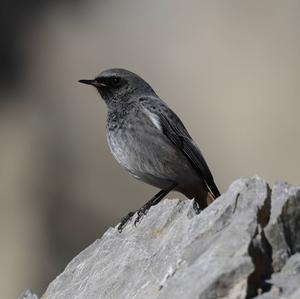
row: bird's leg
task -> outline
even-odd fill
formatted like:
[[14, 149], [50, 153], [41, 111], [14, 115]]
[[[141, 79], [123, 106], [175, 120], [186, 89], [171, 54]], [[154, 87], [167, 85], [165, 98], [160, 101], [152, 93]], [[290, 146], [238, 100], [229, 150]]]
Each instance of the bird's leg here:
[[134, 223], [135, 226], [140, 222], [143, 216], [147, 214], [148, 210], [153, 206], [157, 204], [171, 191], [175, 188], [177, 184], [173, 183], [170, 187], [165, 190], [162, 190], [159, 192], [153, 197], [144, 205], [137, 211], [137, 216]]
[[121, 233], [124, 227], [127, 223], [129, 221], [130, 221], [136, 211], [137, 213], [137, 217], [134, 223], [135, 227], [138, 222], [139, 222], [143, 215], [146, 215], [147, 211], [149, 210], [151, 206], [156, 205], [169, 191], [166, 194], [166, 190], [162, 190], [159, 192], [153, 197], [145, 204], [138, 210], [133, 212], [129, 212], [121, 221], [120, 225], [118, 227], [118, 231]]
[[[171, 191], [175, 188], [177, 184], [173, 183], [170, 187], [165, 190], [162, 190], [160, 191], [154, 196], [145, 204], [138, 210], [136, 212], [137, 212], [137, 216], [134, 223], [135, 226], [140, 222], [142, 217], [147, 214], [148, 210], [153, 206], [157, 204]], [[130, 212], [128, 215], [123, 218], [119, 226], [118, 227], [118, 231], [121, 232], [126, 224], [132, 217], [135, 213], [135, 212]]]
[[140, 222], [143, 216], [147, 214], [148, 210], [153, 206], [159, 203], [170, 191], [161, 190], [160, 192], [159, 192], [153, 197], [137, 211], [137, 216], [134, 223], [135, 226]]

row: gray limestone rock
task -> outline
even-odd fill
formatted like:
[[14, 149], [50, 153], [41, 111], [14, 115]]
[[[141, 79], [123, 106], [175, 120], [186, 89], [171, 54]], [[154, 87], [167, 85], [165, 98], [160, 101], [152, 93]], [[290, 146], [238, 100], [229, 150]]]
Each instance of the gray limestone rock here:
[[[268, 299], [291, 298], [300, 298], [299, 293], [300, 295], [300, 253], [297, 253], [288, 258], [286, 263], [283, 267], [280, 272], [277, 272], [273, 274], [270, 280], [271, 285], [271, 289], [269, 292], [257, 297], [257, 299]], [[298, 293], [298, 297], [296, 296]]]
[[133, 226], [134, 218], [120, 234], [116, 228], [110, 228], [102, 237], [73, 259], [63, 272], [50, 284], [42, 299], [84, 299], [112, 299], [116, 298], [127, 299], [173, 299], [180, 298], [190, 299], [199, 298], [203, 299], [226, 298], [234, 299], [251, 298], [298, 298], [300, 287], [300, 258], [298, 253], [300, 249], [300, 211], [299, 207], [300, 195], [300, 188], [292, 187], [284, 183], [278, 183], [271, 190], [267, 183], [258, 177], [247, 179], [240, 179], [234, 182], [224, 194], [198, 215], [193, 212], [191, 200], [165, 200], [152, 208], [137, 227]]
[[20, 295], [18, 299], [39, 299], [37, 295], [33, 293], [32, 292], [30, 289], [25, 290], [21, 295]]
[[275, 185], [272, 189], [272, 198], [271, 217], [268, 225], [265, 230], [268, 239], [273, 250], [273, 263], [274, 271], [277, 272], [282, 268], [289, 256], [300, 251], [300, 188], [293, 187], [284, 182], [282, 182]]

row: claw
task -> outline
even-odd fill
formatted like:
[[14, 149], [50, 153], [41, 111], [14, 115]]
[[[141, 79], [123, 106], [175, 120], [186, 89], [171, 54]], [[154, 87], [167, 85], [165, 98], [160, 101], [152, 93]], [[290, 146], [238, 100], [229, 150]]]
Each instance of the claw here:
[[[152, 198], [143, 206], [137, 212], [137, 216], [134, 222], [135, 227], [142, 219], [144, 215], [146, 215], [151, 206], [158, 204], [163, 198], [165, 196], [176, 187], [177, 183], [173, 183], [168, 189], [164, 190], [162, 190], [159, 192]], [[135, 213], [136, 212], [130, 212], [129, 214], [122, 219], [117, 229], [121, 233], [123, 229], [126, 224], [132, 217]]]
[[122, 218], [121, 222], [117, 228], [119, 232], [120, 233], [121, 233], [124, 227], [127, 223], [127, 222], [131, 220], [131, 219], [135, 213], [136, 212], [130, 212], [123, 218]]
[[142, 217], [141, 216], [137, 216], [137, 217], [134, 222], [134, 223], [135, 228], [140, 221]]
[[196, 214], [200, 214], [201, 210], [199, 203], [194, 199], [193, 202], [193, 208]]
[[134, 224], [136, 227], [138, 223], [142, 220], [143, 216], [145, 216], [146, 215], [148, 210], [150, 207], [148, 209], [142, 208], [137, 212], [137, 216], [134, 222]]

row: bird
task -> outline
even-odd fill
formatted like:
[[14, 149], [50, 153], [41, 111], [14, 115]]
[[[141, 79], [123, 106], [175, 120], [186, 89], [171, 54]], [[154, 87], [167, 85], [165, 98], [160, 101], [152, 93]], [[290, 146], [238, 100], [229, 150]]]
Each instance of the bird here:
[[197, 215], [221, 194], [216, 184], [210, 170], [199, 148], [180, 119], [156, 93], [148, 83], [136, 74], [128, 70], [119, 68], [111, 68], [103, 71], [93, 79], [78, 80], [82, 83], [95, 87], [104, 101], [107, 107], [106, 132], [108, 145], [112, 154], [119, 164], [128, 171], [128, 173], [137, 179], [160, 189], [160, 191], [156, 194], [138, 210], [130, 212], [120, 222], [118, 229], [121, 233], [126, 224], [136, 213], [135, 225], [137, 225], [152, 206], [157, 204], [171, 191], [176, 191], [182, 193], [189, 199], [193, 199], [193, 207]]

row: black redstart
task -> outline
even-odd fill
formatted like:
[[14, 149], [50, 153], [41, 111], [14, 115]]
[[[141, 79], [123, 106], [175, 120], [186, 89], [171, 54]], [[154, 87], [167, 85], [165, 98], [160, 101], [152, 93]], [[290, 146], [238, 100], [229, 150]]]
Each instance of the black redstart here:
[[[212, 175], [202, 154], [177, 115], [158, 97], [149, 84], [136, 74], [124, 69], [110, 69], [104, 71], [94, 79], [78, 81], [96, 87], [107, 106], [108, 110], [106, 127], [108, 144], [114, 157], [131, 175], [140, 180], [161, 189], [153, 198], [137, 211], [136, 225], [152, 206], [155, 205], [172, 190], [181, 192], [189, 199], [195, 198], [193, 206], [197, 213], [204, 208], [220, 194]], [[131, 211], [121, 222], [118, 228], [120, 232], [128, 220], [136, 213]]]

